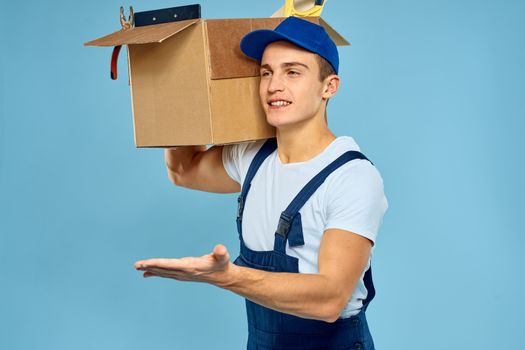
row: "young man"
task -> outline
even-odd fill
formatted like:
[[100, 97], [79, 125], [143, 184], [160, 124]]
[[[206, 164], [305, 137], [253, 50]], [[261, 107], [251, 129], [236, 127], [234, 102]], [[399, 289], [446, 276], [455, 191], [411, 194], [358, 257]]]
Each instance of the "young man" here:
[[248, 349], [373, 349], [374, 345], [366, 322], [365, 309], [375, 293], [371, 279], [370, 253], [387, 206], [381, 177], [373, 165], [360, 153], [357, 144], [349, 137], [337, 137], [328, 129], [325, 113], [327, 101], [336, 94], [339, 86], [337, 48], [321, 26], [290, 16], [273, 31], [261, 30], [250, 33], [241, 41], [241, 49], [248, 56], [260, 62], [260, 98], [269, 124], [276, 126], [276, 139], [218, 147], [179, 147], [166, 150], [165, 154], [169, 177], [177, 185], [200, 190], [222, 193], [241, 191], [237, 221], [241, 247], [240, 256], [232, 264], [226, 247], [218, 244], [209, 255], [176, 259], [151, 259], [136, 262], [135, 267], [144, 272], [144, 277], [155, 276], [210, 283], [245, 297], [249, 324]]

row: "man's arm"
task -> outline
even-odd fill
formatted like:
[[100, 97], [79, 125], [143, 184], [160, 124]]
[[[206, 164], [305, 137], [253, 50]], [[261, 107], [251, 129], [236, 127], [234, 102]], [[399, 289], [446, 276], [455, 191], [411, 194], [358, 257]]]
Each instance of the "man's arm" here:
[[371, 247], [371, 242], [365, 238], [347, 231], [331, 229], [325, 232], [320, 247], [318, 259], [319, 274], [274, 273], [240, 267], [233, 268], [232, 279], [226, 279], [224, 286], [217, 285], [241, 295], [257, 303], [273, 309], [305, 318], [319, 319], [329, 322], [336, 321], [351, 296], [357, 282], [366, 267]]
[[135, 268], [145, 271], [144, 277], [157, 276], [186, 281], [206, 282], [231, 291], [257, 303], [272, 309], [301, 317], [332, 322], [336, 321], [351, 296], [356, 284], [367, 264], [372, 244], [368, 239], [348, 231], [330, 229], [325, 232], [322, 240], [318, 257], [319, 274], [284, 273], [268, 272], [234, 265], [229, 260], [229, 255], [225, 247], [221, 245], [216, 246], [213, 253], [197, 258], [167, 259], [154, 259], [135, 262]]
[[169, 148], [165, 150], [165, 161], [169, 178], [175, 185], [203, 191], [219, 193], [231, 193], [240, 191], [240, 185], [227, 174], [222, 161], [222, 146], [214, 146], [206, 150], [206, 146], [184, 146], [182, 147]]

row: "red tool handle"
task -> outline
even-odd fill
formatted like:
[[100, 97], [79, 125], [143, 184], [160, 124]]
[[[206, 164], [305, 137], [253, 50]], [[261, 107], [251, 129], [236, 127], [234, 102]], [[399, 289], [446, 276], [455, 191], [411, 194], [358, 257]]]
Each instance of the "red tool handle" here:
[[120, 44], [119, 46], [115, 46], [112, 53], [111, 63], [110, 70], [110, 75], [112, 80], [116, 80], [117, 78], [117, 67], [118, 57], [122, 46]]

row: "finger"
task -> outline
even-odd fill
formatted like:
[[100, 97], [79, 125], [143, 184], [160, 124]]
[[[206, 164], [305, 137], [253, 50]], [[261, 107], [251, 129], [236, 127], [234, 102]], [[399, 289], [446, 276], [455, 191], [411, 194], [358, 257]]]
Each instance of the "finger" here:
[[137, 261], [134, 263], [134, 267], [136, 270], [140, 270], [144, 261], [140, 260], [142, 261]]
[[219, 244], [214, 247], [213, 253], [215, 257], [215, 259], [219, 262], [224, 262], [229, 260], [230, 258], [229, 254], [226, 247], [224, 245], [220, 244]]
[[155, 258], [157, 259], [152, 259], [137, 261], [135, 264], [135, 268], [138, 270], [147, 268], [152, 267], [167, 268], [172, 269], [176, 269], [181, 267], [181, 259], [173, 259], [159, 258]]
[[148, 268], [144, 268], [143, 271], [151, 272], [151, 273], [159, 275], [164, 274], [171, 274], [184, 273], [184, 271], [182, 270], [172, 269], [168, 269], [153, 267], [146, 267]]
[[138, 270], [144, 268], [148, 266], [157, 265], [163, 259], [146, 259], [144, 260], [140, 260], [134, 263], [134, 267]]
[[154, 273], [149, 271], [145, 271], [143, 275], [144, 278], [153, 277], [168, 278], [172, 279], [181, 280], [180, 276], [170, 273]]
[[160, 272], [162, 271], [157, 272], [146, 271], [143, 275], [144, 278], [153, 277], [157, 277], [173, 279], [180, 281], [190, 281], [193, 279], [190, 277], [183, 273], [177, 273], [169, 271], [170, 272]]

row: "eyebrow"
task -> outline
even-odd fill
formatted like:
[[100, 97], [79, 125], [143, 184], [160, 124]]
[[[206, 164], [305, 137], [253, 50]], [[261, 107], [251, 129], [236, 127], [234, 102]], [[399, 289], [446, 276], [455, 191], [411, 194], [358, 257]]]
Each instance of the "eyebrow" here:
[[[301, 66], [307, 68], [305, 69], [309, 69], [309, 67], [307, 65], [300, 62], [286, 62], [279, 65], [283, 68], [286, 68], [294, 66]], [[261, 69], [271, 69], [271, 66], [268, 64], [263, 64], [265, 65], [261, 65]]]

